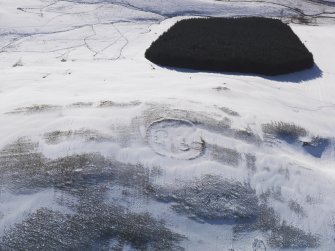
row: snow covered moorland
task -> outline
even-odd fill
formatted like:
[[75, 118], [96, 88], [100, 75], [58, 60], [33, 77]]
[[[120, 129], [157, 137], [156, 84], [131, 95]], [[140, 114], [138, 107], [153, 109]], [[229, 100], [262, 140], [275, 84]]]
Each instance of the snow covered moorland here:
[[[282, 0], [274, 1], [153, 0], [0, 0], [0, 237], [0, 250], [258, 250], [335, 250], [335, 141], [334, 137], [335, 119], [335, 64], [335, 8], [333, 1]], [[156, 38], [179, 20], [197, 16], [259, 16], [280, 18], [287, 23], [313, 54], [316, 66], [312, 69], [292, 74], [270, 77], [190, 71], [185, 69], [170, 69], [157, 66], [145, 59], [144, 53]]]
[[288, 25], [277, 19], [260, 17], [243, 17], [237, 18], [211, 17], [201, 18], [197, 17], [180, 20], [167, 31], [162, 34], [157, 40], [152, 43], [145, 53], [145, 57], [152, 62], [161, 66], [184, 68], [201, 71], [222, 72], [233, 72], [271, 76], [286, 74], [313, 68], [315, 64], [312, 55]]

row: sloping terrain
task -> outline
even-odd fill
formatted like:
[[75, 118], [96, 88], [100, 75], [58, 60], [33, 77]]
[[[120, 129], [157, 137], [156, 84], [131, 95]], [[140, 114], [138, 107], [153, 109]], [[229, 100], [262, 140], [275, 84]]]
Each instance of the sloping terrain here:
[[[334, 7], [321, 1], [250, 1], [174, 0], [82, 1], [0, 0], [0, 243], [0, 250], [89, 250], [284, 250], [333, 250], [335, 235], [335, 172], [335, 106], [333, 94], [335, 90], [334, 47], [335, 42]], [[172, 70], [159, 67], [145, 59], [144, 53], [153, 41], [180, 19], [197, 16], [250, 16], [278, 17], [288, 24], [313, 54], [316, 66], [312, 69], [297, 73], [268, 78], [253, 76]]]

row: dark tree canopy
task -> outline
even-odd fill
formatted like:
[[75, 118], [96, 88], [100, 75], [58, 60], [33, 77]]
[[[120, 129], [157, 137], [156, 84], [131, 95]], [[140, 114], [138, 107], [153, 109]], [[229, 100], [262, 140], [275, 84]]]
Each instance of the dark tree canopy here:
[[249, 17], [245, 18], [198, 18], [183, 20], [178, 22], [158, 38], [145, 53], [145, 57], [149, 60], [159, 65], [171, 67], [186, 68], [207, 71], [230, 72], [251, 73], [267, 75], [276, 75], [289, 73], [311, 68], [314, 64], [313, 56], [290, 27], [279, 20], [266, 18], [254, 17]]

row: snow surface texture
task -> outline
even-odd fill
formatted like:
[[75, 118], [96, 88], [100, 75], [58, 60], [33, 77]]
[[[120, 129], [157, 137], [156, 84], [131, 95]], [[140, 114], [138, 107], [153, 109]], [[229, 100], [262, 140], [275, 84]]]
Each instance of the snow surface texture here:
[[[335, 235], [335, 141], [334, 137], [335, 119], [334, 87], [335, 81], [335, 31], [334, 20], [335, 6], [314, 1], [271, 1], [153, 0], [85, 0], [80, 1], [0, 0], [0, 250], [9, 250], [97, 250], [203, 250], [333, 250]], [[192, 16], [243, 16], [247, 15], [279, 17], [288, 22], [315, 57], [316, 66], [311, 70], [272, 78], [227, 74], [206, 73], [157, 67], [144, 58], [144, 52], [155, 39], [178, 20]]]

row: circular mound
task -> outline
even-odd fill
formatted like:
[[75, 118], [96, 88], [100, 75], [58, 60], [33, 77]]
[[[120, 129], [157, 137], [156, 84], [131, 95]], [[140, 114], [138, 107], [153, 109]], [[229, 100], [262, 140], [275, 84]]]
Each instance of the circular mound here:
[[200, 133], [191, 122], [185, 120], [173, 119], [164, 119], [153, 122], [148, 128], [147, 131], [147, 138], [150, 145], [153, 150], [158, 154], [162, 156], [171, 157], [171, 158], [188, 160], [196, 158], [203, 154], [204, 148], [204, 142], [201, 137]]
[[276, 75], [290, 73], [310, 68], [314, 65], [313, 55], [308, 50], [289, 26], [276, 19], [251, 17], [247, 18], [199, 18], [183, 20], [178, 22], [156, 40], [145, 53], [145, 57], [149, 60], [159, 65], [171, 67], [186, 68], [207, 71], [252, 73], [266, 75]]

